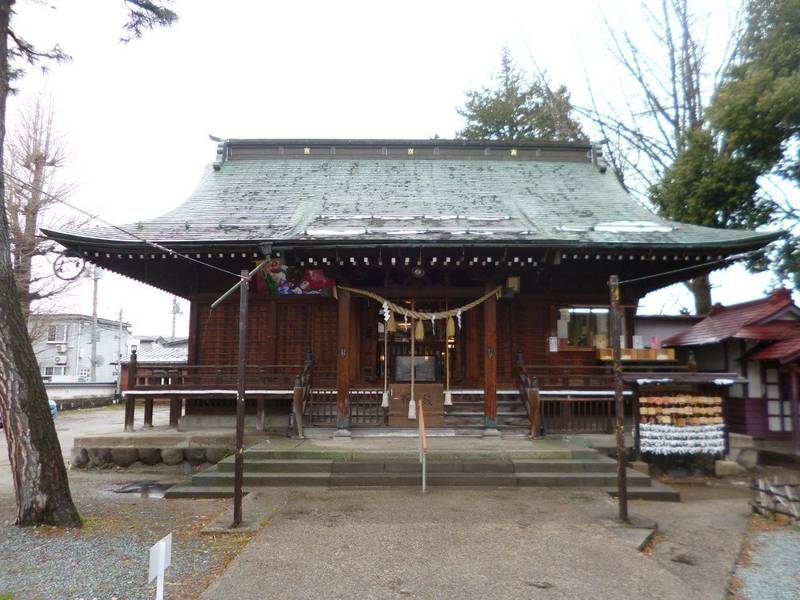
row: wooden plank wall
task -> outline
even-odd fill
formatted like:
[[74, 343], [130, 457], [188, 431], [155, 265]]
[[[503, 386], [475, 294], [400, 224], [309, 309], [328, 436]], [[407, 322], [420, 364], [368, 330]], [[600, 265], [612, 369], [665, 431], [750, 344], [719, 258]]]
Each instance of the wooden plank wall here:
[[[253, 296], [249, 311], [248, 364], [302, 364], [309, 349], [313, 354], [317, 371], [332, 376], [336, 372], [337, 328], [337, 302], [329, 298], [268, 298]], [[547, 352], [547, 339], [550, 334], [553, 308], [541, 299], [521, 298], [499, 300], [497, 307], [497, 365], [498, 381], [502, 388], [514, 384], [518, 351], [522, 352], [524, 364], [544, 364], [551, 362], [566, 364], [581, 364], [594, 359], [593, 352], [562, 352], [552, 355]], [[196, 354], [194, 363], [204, 365], [235, 365], [238, 337], [238, 302], [230, 300], [209, 315], [210, 300], [194, 300], [193, 305], [192, 347]], [[377, 356], [379, 352], [377, 332], [378, 307], [376, 303], [354, 297], [351, 306], [351, 321], [349, 364], [351, 384], [370, 384], [377, 380]], [[463, 331], [458, 332], [453, 381], [456, 385], [481, 386], [484, 374], [483, 347], [483, 310], [479, 308], [463, 314]]]
[[[313, 353], [316, 364], [322, 369], [334, 371], [336, 362], [336, 331], [337, 317], [335, 300], [315, 298], [313, 303], [295, 297], [286, 302], [279, 299], [263, 299], [255, 297], [250, 300], [248, 323], [247, 363], [252, 365], [283, 364], [302, 364], [309, 350]], [[236, 363], [238, 336], [238, 303], [233, 301], [225, 303], [210, 313], [210, 302], [194, 301], [198, 316], [195, 330], [197, 355], [195, 364], [206, 365], [232, 365]]]

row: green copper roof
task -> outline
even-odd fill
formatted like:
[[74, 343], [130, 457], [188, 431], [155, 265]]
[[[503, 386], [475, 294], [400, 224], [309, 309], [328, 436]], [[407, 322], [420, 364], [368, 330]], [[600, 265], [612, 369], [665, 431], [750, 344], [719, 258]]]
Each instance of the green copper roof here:
[[[527, 150], [518, 154], [511, 144], [495, 144], [482, 155], [470, 144], [470, 155], [459, 156], [458, 147], [443, 153], [413, 154], [410, 150], [379, 157], [375, 151], [381, 142], [363, 143], [370, 151], [357, 156], [308, 154], [277, 155], [252, 151], [253, 141], [245, 149], [224, 145], [222, 159], [206, 170], [198, 187], [185, 202], [158, 218], [124, 226], [139, 237], [165, 244], [229, 243], [262, 241], [304, 243], [458, 243], [572, 246], [614, 245], [660, 247], [693, 246], [751, 246], [771, 240], [777, 234], [715, 229], [667, 221], [638, 205], [622, 188], [612, 173], [598, 165], [589, 145], [560, 146], [557, 153]], [[54, 239], [118, 244], [137, 243], [136, 239], [108, 226], [70, 231], [48, 232]], [[419, 143], [429, 150], [435, 142], [396, 141], [401, 146]]]

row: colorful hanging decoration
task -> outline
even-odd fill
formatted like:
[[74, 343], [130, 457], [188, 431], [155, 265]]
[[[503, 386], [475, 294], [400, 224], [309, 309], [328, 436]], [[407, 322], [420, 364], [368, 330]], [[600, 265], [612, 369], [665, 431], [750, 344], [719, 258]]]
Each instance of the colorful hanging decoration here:
[[267, 265], [259, 273], [255, 288], [259, 292], [265, 292], [271, 295], [330, 295], [336, 284], [334, 280], [326, 277], [322, 269], [311, 269], [301, 270], [285, 265], [280, 258], [274, 258], [269, 260]]

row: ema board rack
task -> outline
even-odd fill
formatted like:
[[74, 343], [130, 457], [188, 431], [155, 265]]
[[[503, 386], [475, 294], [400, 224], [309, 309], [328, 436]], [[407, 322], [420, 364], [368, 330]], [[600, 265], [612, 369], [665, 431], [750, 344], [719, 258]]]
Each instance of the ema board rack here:
[[678, 426], [723, 424], [722, 409], [722, 399], [718, 397], [695, 396], [685, 395], [653, 397], [643, 397], [639, 398], [640, 408], [640, 423], [647, 423], [670, 424]]
[[640, 452], [662, 455], [687, 454], [722, 454], [725, 450], [725, 427], [722, 412], [722, 398], [713, 396], [674, 395], [676, 396], [640, 397], [640, 421], [638, 429]]

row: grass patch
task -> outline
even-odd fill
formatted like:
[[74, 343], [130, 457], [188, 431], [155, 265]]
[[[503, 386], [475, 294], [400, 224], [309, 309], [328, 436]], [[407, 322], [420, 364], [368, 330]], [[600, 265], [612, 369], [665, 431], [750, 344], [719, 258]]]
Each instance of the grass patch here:
[[6, 592], [8, 593], [0, 593], [0, 600], [14, 600], [14, 594], [10, 592]]

